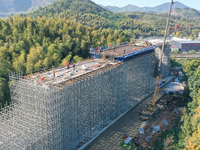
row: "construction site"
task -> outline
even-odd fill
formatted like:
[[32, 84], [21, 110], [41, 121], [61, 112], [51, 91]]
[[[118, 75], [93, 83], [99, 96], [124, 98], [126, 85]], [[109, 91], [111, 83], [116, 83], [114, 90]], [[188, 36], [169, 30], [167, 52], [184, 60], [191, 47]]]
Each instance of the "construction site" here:
[[[49, 150], [71, 150], [76, 149], [96, 135], [113, 120], [139, 102], [154, 90], [155, 78], [157, 74], [158, 60], [160, 56], [161, 45], [151, 46], [144, 46], [125, 45], [103, 50], [99, 50], [90, 52], [93, 58], [74, 64], [66, 64], [66, 66], [60, 67], [26, 76], [21, 73], [11, 73], [10, 78], [11, 99], [12, 103], [8, 106], [0, 110], [0, 149], [5, 150], [36, 150], [40, 149]], [[163, 79], [169, 75], [169, 67], [170, 49], [167, 43], [164, 53], [161, 70]]]

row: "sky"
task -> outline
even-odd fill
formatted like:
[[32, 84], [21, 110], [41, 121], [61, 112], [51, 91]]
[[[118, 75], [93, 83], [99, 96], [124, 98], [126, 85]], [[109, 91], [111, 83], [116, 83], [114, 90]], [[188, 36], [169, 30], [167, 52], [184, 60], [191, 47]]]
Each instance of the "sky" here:
[[[91, 0], [94, 2], [98, 4], [101, 4], [105, 6], [111, 5], [109, 6], [116, 6], [121, 7], [125, 6], [129, 4], [135, 5], [141, 7], [147, 6], [149, 7], [153, 7], [167, 2], [171, 2], [171, 0]], [[186, 5], [187, 6], [188, 6], [195, 9], [200, 10], [200, 0], [178, 0], [180, 2]], [[177, 1], [177, 0], [173, 0], [176, 1]]]

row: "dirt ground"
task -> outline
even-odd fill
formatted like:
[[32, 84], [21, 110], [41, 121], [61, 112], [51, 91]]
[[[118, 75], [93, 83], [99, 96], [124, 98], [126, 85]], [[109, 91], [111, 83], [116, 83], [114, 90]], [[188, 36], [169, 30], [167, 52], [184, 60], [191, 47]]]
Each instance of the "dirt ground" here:
[[[144, 129], [145, 133], [146, 134], [139, 134], [138, 139], [139, 139], [138, 142], [142, 149], [149, 148], [151, 148], [152, 144], [154, 143], [158, 136], [162, 134], [165, 130], [170, 130], [168, 129], [173, 128], [176, 121], [177, 120], [180, 118], [178, 114], [177, 114], [172, 110], [170, 111], [160, 111], [157, 116], [154, 119], [147, 123], [147, 124]], [[160, 131], [156, 133], [152, 133], [153, 127], [154, 126], [160, 126]], [[165, 120], [168, 120], [166, 121], [170, 124], [168, 125], [166, 125], [162, 122]], [[149, 136], [150, 136], [150, 141], [148, 142], [146, 141], [146, 137]]]
[[[181, 104], [181, 100], [182, 100], [181, 96], [176, 94], [171, 93], [170, 96], [167, 96], [167, 94], [164, 94], [157, 102], [157, 104], [161, 104], [163, 105], [163, 109], [159, 110], [159, 111], [152, 120], [148, 121], [145, 121], [142, 127], [139, 127], [144, 129], [144, 134], [138, 134], [135, 138], [136, 141], [138, 142], [142, 149], [149, 148], [150, 148], [152, 144], [157, 138], [160, 135], [167, 129], [174, 127], [174, 123], [178, 120], [180, 119], [179, 108], [179, 104]], [[159, 126], [160, 128], [160, 130], [158, 132], [154, 133], [152, 132], [154, 126]], [[165, 124], [164, 121], [168, 121], [167, 122], [168, 125]], [[149, 135], [149, 139], [145, 139], [148, 137]]]

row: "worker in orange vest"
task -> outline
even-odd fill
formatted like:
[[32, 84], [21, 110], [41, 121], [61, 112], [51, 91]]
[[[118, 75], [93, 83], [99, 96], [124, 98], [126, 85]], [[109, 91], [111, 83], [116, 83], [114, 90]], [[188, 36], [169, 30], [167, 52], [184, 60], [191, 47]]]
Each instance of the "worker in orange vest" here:
[[65, 66], [68, 70], [69, 68], [69, 63], [67, 62], [66, 61]]
[[67, 61], [65, 64], [65, 67], [67, 67], [68, 63]]
[[44, 81], [44, 77], [41, 77], [41, 81], [43, 82]]
[[55, 71], [53, 69], [53, 75], [55, 79]]

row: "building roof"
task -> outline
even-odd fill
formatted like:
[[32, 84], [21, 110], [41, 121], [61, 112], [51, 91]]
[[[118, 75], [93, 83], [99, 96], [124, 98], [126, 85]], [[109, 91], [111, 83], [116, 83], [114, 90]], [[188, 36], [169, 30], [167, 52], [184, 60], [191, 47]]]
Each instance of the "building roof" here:
[[192, 43], [198, 43], [199, 45], [200, 41], [175, 41], [176, 44], [176, 42], [179, 43], [183, 43], [181, 44], [187, 43], [185, 44], [189, 43], [187, 44]]

